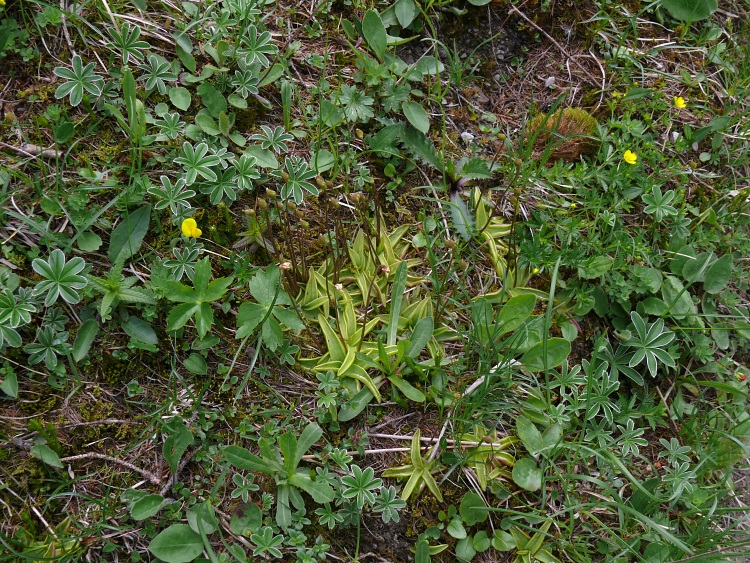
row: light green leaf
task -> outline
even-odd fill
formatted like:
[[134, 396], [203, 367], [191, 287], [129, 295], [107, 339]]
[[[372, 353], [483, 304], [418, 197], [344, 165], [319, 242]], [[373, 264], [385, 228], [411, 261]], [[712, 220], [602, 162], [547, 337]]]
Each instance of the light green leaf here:
[[158, 512], [164, 503], [164, 496], [157, 494], [149, 494], [134, 503], [130, 510], [131, 516], [134, 520], [139, 521], [143, 520], [152, 516]]
[[409, 123], [419, 131], [425, 134], [429, 131], [430, 123], [429, 116], [420, 103], [409, 101], [402, 102], [402, 110]]
[[425, 402], [426, 397], [423, 393], [401, 377], [397, 375], [389, 376], [388, 379], [394, 387], [396, 387], [407, 399], [419, 403]]
[[102, 244], [102, 240], [100, 236], [95, 233], [88, 231], [79, 235], [77, 240], [77, 244], [80, 249], [85, 252], [94, 252], [98, 250]]
[[691, 23], [709, 18], [718, 7], [718, 0], [662, 0], [661, 4], [670, 14], [674, 18], [678, 20]]
[[0, 386], [0, 390], [12, 398], [17, 398], [18, 394], [18, 387], [17, 376], [15, 372], [6, 373], [6, 374]]
[[526, 352], [519, 361], [530, 371], [541, 371], [559, 366], [567, 358], [571, 351], [571, 343], [567, 340], [563, 338], [552, 338], [547, 340], [545, 349], [545, 342], [540, 342]]
[[704, 289], [708, 294], [716, 294], [725, 288], [729, 282], [732, 273], [733, 265], [732, 255], [726, 254], [720, 258], [713, 264], [709, 268], [705, 275], [705, 279], [703, 283]]
[[169, 96], [170, 100], [175, 107], [183, 111], [187, 111], [189, 109], [191, 102], [191, 96], [189, 92], [186, 88], [182, 87], [174, 87], [169, 89]]
[[112, 264], [121, 263], [135, 254], [140, 248], [149, 226], [151, 207], [146, 205], [129, 214], [125, 218], [113, 231], [110, 238], [110, 243], [108, 254], [110, 260]]
[[538, 468], [536, 462], [529, 458], [522, 458], [515, 463], [512, 472], [512, 478], [517, 485], [522, 488], [532, 492], [539, 490], [541, 487], [543, 475], [541, 469]]
[[517, 433], [524, 445], [524, 446], [530, 454], [535, 455], [545, 449], [545, 443], [541, 433], [533, 423], [529, 419], [524, 416], [519, 416], [516, 421]]
[[387, 34], [382, 21], [378, 13], [373, 10], [368, 10], [365, 15], [362, 21], [362, 33], [365, 40], [372, 51], [376, 56], [381, 62], [384, 58], [387, 45]]
[[404, 28], [408, 27], [414, 20], [417, 12], [417, 7], [414, 0], [399, 0], [395, 3], [394, 8], [395, 14], [400, 26]]
[[31, 456], [39, 459], [44, 463], [53, 467], [62, 468], [63, 466], [57, 454], [47, 446], [43, 444], [35, 444], [30, 451]]
[[195, 532], [186, 524], [173, 524], [156, 536], [151, 542], [148, 547], [149, 551], [154, 555], [166, 563], [188, 563], [196, 558], [203, 553], [203, 542], [200, 535]]
[[534, 310], [536, 302], [536, 296], [529, 294], [523, 294], [512, 298], [507, 301], [498, 314], [498, 323], [499, 330], [496, 336], [501, 336], [515, 330], [519, 327], [530, 317]]

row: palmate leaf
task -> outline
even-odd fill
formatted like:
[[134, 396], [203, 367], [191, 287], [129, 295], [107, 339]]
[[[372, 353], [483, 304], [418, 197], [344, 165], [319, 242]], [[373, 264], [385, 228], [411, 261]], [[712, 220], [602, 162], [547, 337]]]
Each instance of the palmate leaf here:
[[204, 258], [196, 264], [193, 282], [193, 288], [172, 280], [162, 281], [162, 288], [167, 299], [174, 302], [184, 303], [173, 308], [168, 317], [168, 323], [167, 330], [172, 331], [180, 329], [194, 316], [196, 323], [196, 328], [201, 338], [205, 337], [213, 323], [212, 302], [220, 300], [224, 295], [233, 281], [231, 277], [219, 278], [209, 283], [211, 276], [211, 266], [208, 258]]
[[81, 297], [77, 290], [82, 289], [88, 284], [86, 277], [79, 275], [86, 266], [85, 261], [79, 257], [75, 257], [66, 262], [65, 254], [59, 249], [54, 249], [46, 262], [39, 257], [32, 261], [32, 267], [36, 273], [43, 277], [44, 281], [37, 283], [34, 291], [37, 295], [46, 294], [44, 305], [49, 308], [57, 299], [61, 295], [65, 301], [72, 304], [79, 302]]

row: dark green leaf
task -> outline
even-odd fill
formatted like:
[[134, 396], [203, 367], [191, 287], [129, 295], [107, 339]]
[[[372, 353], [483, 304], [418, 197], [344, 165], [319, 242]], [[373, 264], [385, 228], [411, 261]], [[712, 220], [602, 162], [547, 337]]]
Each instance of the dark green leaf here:
[[273, 475], [277, 469], [281, 469], [281, 466], [275, 467], [275, 462], [270, 462], [250, 452], [244, 448], [237, 446], [226, 446], [222, 451], [226, 460], [233, 466], [239, 469], [255, 471], [269, 475]]
[[581, 266], [579, 266], [578, 271], [579, 276], [585, 279], [594, 279], [600, 277], [612, 267], [613, 259], [607, 256], [595, 256], [590, 258]]
[[200, 375], [205, 375], [207, 372], [207, 364], [205, 359], [199, 354], [194, 352], [184, 361], [184, 365], [186, 369], [195, 374]]
[[87, 355], [94, 340], [99, 330], [99, 325], [95, 319], [89, 319], [83, 323], [79, 329], [73, 346], [72, 355], [73, 359], [77, 362], [83, 359]]
[[163, 455], [170, 467], [172, 474], [176, 473], [179, 462], [187, 448], [193, 443], [194, 439], [192, 432], [186, 427], [184, 421], [180, 418], [176, 417], [164, 424], [163, 433], [167, 433], [167, 437], [163, 445]]
[[132, 338], [148, 344], [154, 345], [158, 345], [158, 338], [155, 332], [149, 323], [137, 317], [131, 316], [128, 321], [122, 324], [123, 330]]
[[232, 516], [230, 522], [230, 528], [232, 532], [238, 535], [243, 535], [249, 532], [255, 533], [260, 530], [262, 523], [262, 513], [259, 507], [253, 503], [240, 505]]

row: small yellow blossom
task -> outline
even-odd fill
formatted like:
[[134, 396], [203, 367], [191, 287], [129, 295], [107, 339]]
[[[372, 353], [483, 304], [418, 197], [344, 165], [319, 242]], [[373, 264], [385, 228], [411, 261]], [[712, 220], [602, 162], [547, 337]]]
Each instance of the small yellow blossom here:
[[570, 209], [575, 209], [577, 206], [578, 205], [574, 202], [570, 204]]
[[5, 0], [0, 0], [0, 6], [5, 6], [6, 2]]
[[676, 96], [678, 97], [674, 97], [674, 106], [679, 109], [682, 109], [687, 107], [686, 99], [680, 96]]
[[623, 156], [625, 162], [632, 165], [637, 163], [638, 156], [630, 150], [626, 150]]
[[187, 218], [182, 222], [181, 229], [184, 236], [188, 237], [197, 238], [202, 235], [202, 230], [198, 228], [195, 219], [191, 218]]
[[532, 274], [534, 275], [538, 274], [540, 270], [538, 269], [540, 268], [535, 268], [532, 270]]

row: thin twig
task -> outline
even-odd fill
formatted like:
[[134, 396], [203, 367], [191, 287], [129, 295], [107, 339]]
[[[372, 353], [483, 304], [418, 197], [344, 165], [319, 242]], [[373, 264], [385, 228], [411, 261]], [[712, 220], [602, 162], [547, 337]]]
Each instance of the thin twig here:
[[138, 467], [131, 463], [108, 455], [91, 452], [60, 458], [60, 462], [67, 462], [85, 459], [100, 459], [112, 462], [137, 472], [145, 477], [152, 483], [158, 485], [162, 483], [161, 479], [160, 479], [152, 473], [148, 471]]

